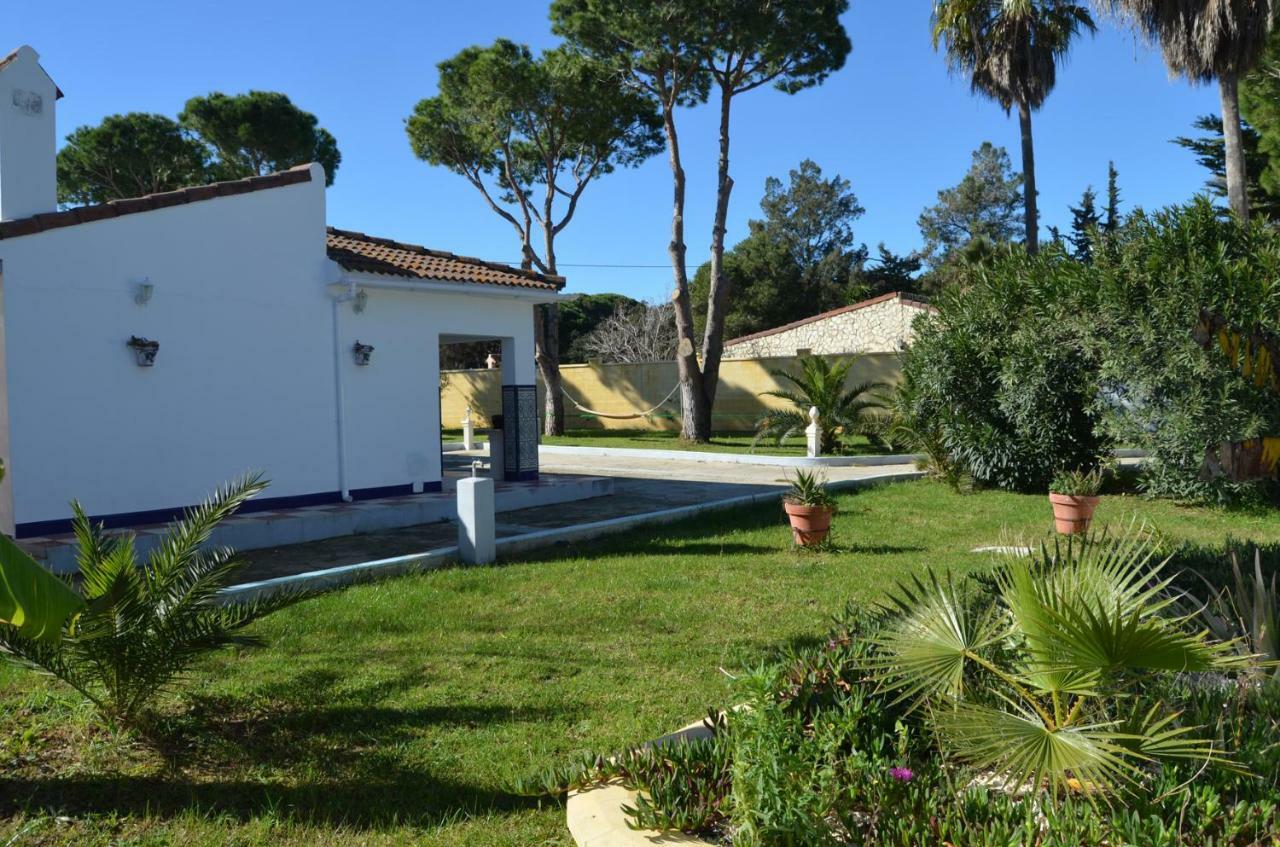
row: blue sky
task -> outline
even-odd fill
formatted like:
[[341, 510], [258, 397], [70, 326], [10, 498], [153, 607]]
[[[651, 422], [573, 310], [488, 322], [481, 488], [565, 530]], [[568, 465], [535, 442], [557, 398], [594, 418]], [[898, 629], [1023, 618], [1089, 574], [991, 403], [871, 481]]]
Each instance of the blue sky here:
[[[519, 256], [514, 234], [462, 178], [413, 158], [402, 125], [418, 99], [435, 93], [437, 63], [467, 46], [505, 36], [540, 48], [554, 44], [547, 18], [548, 0], [369, 0], [359, 3], [222, 0], [216, 4], [149, 0], [18, 2], [22, 13], [5, 15], [3, 49], [29, 42], [67, 96], [59, 104], [59, 136], [113, 113], [148, 110], [175, 116], [187, 97], [212, 91], [279, 90], [316, 115], [338, 140], [344, 160], [327, 198], [330, 224], [490, 259], [511, 261]], [[1018, 165], [1018, 123], [993, 104], [971, 96], [964, 81], [952, 78], [929, 42], [930, 0], [854, 0], [844, 22], [855, 46], [847, 65], [820, 87], [789, 96], [768, 89], [745, 95], [735, 105], [732, 169], [736, 184], [730, 214], [729, 243], [743, 237], [768, 175], [783, 175], [805, 157], [850, 180], [867, 212], [855, 227], [858, 239], [904, 252], [921, 244], [915, 219], [941, 188], [960, 181], [973, 149], [986, 139], [1005, 146]], [[1108, 159], [1118, 164], [1125, 207], [1179, 203], [1201, 189], [1205, 175], [1188, 153], [1169, 143], [1200, 114], [1217, 111], [1216, 90], [1169, 78], [1157, 54], [1107, 20], [1096, 38], [1080, 41], [1034, 126], [1042, 218], [1046, 226], [1070, 221], [1066, 209], [1088, 184], [1104, 186]], [[614, 174], [589, 187], [573, 223], [560, 237], [558, 254], [572, 291], [615, 291], [650, 300], [665, 297], [672, 283], [666, 252], [670, 220], [670, 177], [664, 156], [633, 170]], [[691, 264], [705, 260], [710, 237], [716, 146], [714, 109], [702, 106], [679, 114], [688, 180], [687, 229]], [[593, 264], [660, 266], [650, 268], [592, 268]]]

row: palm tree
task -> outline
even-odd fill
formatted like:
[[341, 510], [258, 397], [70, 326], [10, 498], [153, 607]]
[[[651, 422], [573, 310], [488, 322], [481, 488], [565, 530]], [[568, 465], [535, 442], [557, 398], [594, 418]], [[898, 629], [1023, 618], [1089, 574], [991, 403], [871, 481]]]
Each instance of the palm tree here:
[[1263, 52], [1276, 15], [1277, 3], [1273, 0], [1122, 0], [1109, 0], [1112, 7], [1128, 14], [1143, 33], [1159, 43], [1167, 68], [1195, 82], [1218, 81], [1223, 120], [1228, 198], [1231, 209], [1243, 220], [1248, 220], [1247, 176], [1238, 98], [1238, 80], [1256, 66]]
[[1019, 113], [1024, 184], [1024, 209], [1027, 251], [1035, 253], [1038, 248], [1038, 220], [1031, 112], [1040, 108], [1055, 85], [1057, 65], [1066, 58], [1072, 40], [1082, 31], [1094, 32], [1097, 28], [1086, 6], [1067, 0], [936, 0], [933, 17], [933, 40], [935, 48], [944, 46], [952, 70], [969, 78], [972, 90], [999, 103], [1008, 114], [1015, 106]]
[[[202, 654], [225, 646], [256, 644], [257, 638], [240, 632], [253, 621], [303, 597], [299, 592], [282, 592], [246, 602], [223, 602], [218, 593], [243, 565], [229, 549], [205, 550], [214, 527], [267, 485], [259, 476], [248, 476], [221, 489], [168, 529], [144, 564], [138, 565], [132, 534], [109, 535], [87, 518], [78, 503], [73, 503], [80, 579], [69, 622], [59, 607], [52, 639], [44, 627], [33, 633], [17, 627], [0, 625], [0, 653], [59, 678], [93, 703], [103, 718], [118, 725], [136, 727], [156, 694], [179, 679]], [[23, 553], [10, 542], [0, 546], [4, 575], [24, 573], [11, 567]], [[18, 563], [28, 569], [40, 566], [29, 561]]]
[[792, 385], [794, 389], [763, 392], [761, 396], [773, 397], [790, 402], [794, 408], [769, 410], [758, 420], [753, 447], [765, 438], [775, 438], [780, 445], [788, 437], [804, 430], [810, 424], [809, 409], [818, 408], [822, 447], [839, 453], [842, 436], [857, 433], [875, 433], [867, 412], [885, 407], [880, 398], [871, 393], [886, 386], [883, 382], [869, 381], [846, 387], [847, 377], [858, 358], [838, 359], [834, 362], [819, 356], [805, 356], [800, 359], [801, 373], [796, 375], [784, 370], [776, 369], [769, 371], [773, 377]]

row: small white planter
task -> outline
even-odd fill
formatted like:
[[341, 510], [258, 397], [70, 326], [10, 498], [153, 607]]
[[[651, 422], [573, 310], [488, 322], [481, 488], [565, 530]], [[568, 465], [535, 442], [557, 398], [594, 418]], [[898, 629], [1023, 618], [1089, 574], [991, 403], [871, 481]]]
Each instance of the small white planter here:
[[363, 344], [357, 340], [352, 348], [355, 364], [358, 366], [368, 366], [370, 362], [371, 356], [375, 348], [371, 345]]

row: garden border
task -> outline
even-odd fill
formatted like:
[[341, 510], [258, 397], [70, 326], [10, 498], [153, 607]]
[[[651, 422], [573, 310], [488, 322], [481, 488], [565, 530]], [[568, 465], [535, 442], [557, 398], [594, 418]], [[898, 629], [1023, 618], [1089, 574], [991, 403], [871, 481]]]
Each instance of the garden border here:
[[[680, 832], [631, 829], [622, 807], [633, 804], [636, 793], [616, 783], [603, 786], [571, 792], [566, 803], [566, 823], [577, 847], [644, 847], [648, 845], [702, 845], [706, 847], [712, 843]], [[711, 734], [704, 721], [700, 720], [674, 732], [645, 743], [642, 747], [661, 747], [689, 739], [707, 737]]]

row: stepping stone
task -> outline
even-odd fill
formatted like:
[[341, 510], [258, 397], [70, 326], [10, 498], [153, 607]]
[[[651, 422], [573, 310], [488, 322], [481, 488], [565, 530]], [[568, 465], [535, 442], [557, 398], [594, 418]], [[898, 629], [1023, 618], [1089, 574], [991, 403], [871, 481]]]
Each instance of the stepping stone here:
[[972, 549], [971, 553], [992, 553], [998, 555], [1021, 556], [1030, 556], [1033, 550], [1029, 547], [1023, 546], [983, 546]]

